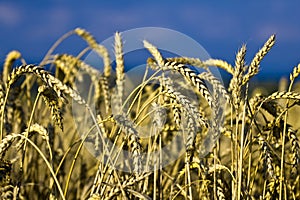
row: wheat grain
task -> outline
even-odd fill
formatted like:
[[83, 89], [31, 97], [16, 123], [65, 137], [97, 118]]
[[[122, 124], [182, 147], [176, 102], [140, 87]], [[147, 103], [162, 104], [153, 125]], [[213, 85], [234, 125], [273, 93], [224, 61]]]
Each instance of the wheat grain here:
[[[145, 40], [142, 42], [144, 43], [144, 47], [152, 54], [156, 61], [159, 66], [162, 67], [164, 64], [164, 60], [161, 54], [155, 46]], [[151, 61], [150, 59], [149, 61]]]
[[263, 165], [267, 167], [266, 168], [264, 171], [268, 173], [271, 178], [274, 178], [274, 169], [272, 163], [272, 159], [273, 161], [271, 154], [271, 153], [267, 144], [265, 140], [263, 139], [265, 138], [259, 137], [258, 140], [259, 145], [260, 143], [262, 153]]
[[164, 61], [163, 69], [174, 70], [178, 72], [184, 77], [191, 83], [195, 86], [200, 93], [206, 100], [211, 108], [213, 107], [213, 100], [209, 91], [204, 82], [200, 79], [196, 73], [196, 72], [184, 65], [173, 62], [170, 62], [166, 61], [165, 63]]
[[[263, 101], [267, 98], [260, 94], [257, 94], [257, 95], [251, 98], [249, 102], [249, 104], [251, 107], [252, 113], [255, 113], [260, 107], [265, 110], [269, 113], [275, 117], [275, 116], [279, 116], [283, 111], [282, 107], [276, 102], [268, 101], [269, 102], [265, 102]], [[249, 117], [251, 117], [250, 115]]]
[[[70, 83], [73, 84], [75, 83], [74, 79], [77, 74], [78, 74], [79, 70], [86, 72], [91, 78], [91, 80], [95, 83], [99, 77], [100, 76], [100, 72], [91, 66], [87, 64], [83, 61], [78, 59], [78, 58], [68, 54], [62, 54], [58, 55], [55, 55], [54, 58], [55, 58], [53, 63], [67, 75], [65, 77], [66, 80], [69, 80]], [[76, 77], [76, 78], [80, 79], [77, 77]]]
[[[50, 152], [51, 157], [52, 159], [52, 154], [49, 141], [50, 141], [49, 136], [47, 131], [44, 127], [39, 124], [35, 123], [36, 124], [33, 124], [29, 127], [25, 129], [25, 131], [21, 134], [25, 136], [28, 135], [28, 139], [29, 138], [35, 134], [37, 134], [41, 135], [44, 140], [45, 140], [47, 145]], [[21, 139], [20, 139], [16, 145], [17, 149], [19, 149], [20, 150], [23, 146], [25, 142], [25, 139], [23, 138]]]
[[279, 99], [285, 99], [300, 100], [300, 94], [296, 92], [288, 92], [282, 91], [284, 92], [275, 92], [267, 97], [264, 101], [269, 101]]
[[55, 64], [56, 68], [56, 70], [60, 69], [64, 74], [65, 75], [63, 83], [69, 82], [69, 84], [73, 84], [75, 83], [74, 78], [78, 71], [77, 64], [77, 60], [79, 59], [72, 59], [75, 57], [72, 57], [66, 54], [61, 54], [63, 55], [55, 55], [53, 64]]
[[259, 66], [261, 61], [264, 57], [271, 49], [273, 46], [275, 42], [275, 35], [271, 35], [270, 37], [263, 46], [257, 53], [251, 62], [248, 69], [248, 73], [244, 76], [243, 80], [243, 84], [244, 84], [250, 80], [250, 78], [257, 74], [259, 70]]
[[153, 112], [152, 123], [153, 125], [156, 129], [158, 131], [162, 130], [165, 122], [164, 117], [165, 112], [164, 108], [160, 105], [157, 103], [155, 102], [151, 104], [151, 112]]
[[5, 60], [3, 67], [3, 71], [2, 78], [3, 82], [6, 83], [10, 72], [11, 72], [12, 66], [15, 61], [16, 60], [21, 58], [21, 53], [18, 51], [12, 51], [8, 53]]
[[[110, 99], [111, 97], [108, 80], [106, 76], [102, 76], [104, 77], [101, 77], [98, 83], [99, 84], [100, 84], [99, 90], [101, 89], [102, 93], [103, 92], [105, 108], [107, 113], [109, 114], [111, 111], [111, 103]], [[99, 102], [100, 98], [100, 94], [99, 93], [97, 94], [97, 93], [95, 94], [96, 102]], [[95, 91], [97, 91], [96, 88]]]
[[293, 81], [299, 76], [300, 72], [300, 63], [295, 67], [294, 66], [293, 71], [290, 75], [290, 81]]
[[117, 32], [115, 35], [115, 48], [116, 66], [116, 88], [115, 105], [116, 110], [120, 111], [122, 104], [122, 100], [124, 92], [124, 77], [125, 79], [124, 70], [123, 49], [123, 45], [121, 37], [121, 35]]
[[52, 89], [44, 85], [43, 85], [38, 88], [38, 92], [41, 93], [44, 100], [47, 106], [49, 106], [49, 107], [51, 111], [53, 121], [56, 123], [59, 128], [63, 131], [63, 118], [62, 113], [59, 107], [58, 97]]
[[245, 68], [245, 61], [246, 47], [247, 46], [243, 45], [238, 52], [236, 56], [235, 66], [235, 70], [232, 78], [229, 85], [229, 89], [227, 89], [231, 92], [234, 106], [235, 106], [235, 109], [238, 110], [240, 103], [241, 94], [241, 90], [243, 78], [243, 76]]
[[132, 153], [134, 169], [133, 168], [134, 173], [139, 174], [142, 172], [141, 157], [141, 153], [142, 147], [140, 143], [140, 139], [139, 138], [138, 133], [134, 127], [133, 123], [125, 116], [123, 115], [117, 115], [113, 117], [117, 123], [122, 129], [123, 131], [126, 135], [127, 142], [129, 147], [130, 147]]
[[171, 58], [166, 58], [165, 60], [170, 62], [174, 62], [187, 65], [191, 65], [196, 67], [203, 68], [207, 70], [208, 70], [208, 68], [206, 64], [201, 60], [199, 58], [183, 57], [175, 57]]
[[173, 118], [174, 121], [178, 129], [181, 127], [181, 112], [182, 112], [180, 107], [181, 106], [177, 104], [176, 101], [175, 101], [171, 99], [172, 108]]
[[81, 28], [76, 28], [74, 31], [74, 32], [85, 40], [91, 48], [95, 50], [103, 59], [104, 65], [104, 76], [109, 77], [111, 73], [111, 62], [110, 57], [108, 51], [103, 45], [99, 45], [95, 39], [90, 33], [85, 30]]
[[291, 174], [294, 175], [297, 173], [297, 168], [299, 167], [300, 159], [300, 148], [299, 141], [296, 135], [296, 132], [290, 127], [288, 127], [288, 136], [290, 140], [291, 146], [292, 155], [291, 157], [292, 169]]
[[75, 30], [74, 28], [74, 33], [75, 33], [79, 36], [83, 38], [92, 48], [96, 48], [98, 44], [96, 40], [90, 33], [85, 30], [81, 28], [76, 28]]
[[13, 199], [13, 187], [14, 189], [13, 185], [9, 184], [9, 185], [2, 186], [0, 189], [0, 198], [3, 199]]
[[163, 86], [164, 84], [166, 88], [166, 92], [165, 94], [170, 98], [177, 102], [177, 104], [181, 105], [184, 110], [185, 113], [195, 118], [197, 122], [200, 126], [208, 127], [208, 124], [205, 119], [193, 104], [183, 95], [179, 92], [175, 91], [175, 90], [170, 79], [163, 79], [161, 83]]
[[196, 127], [195, 119], [189, 114], [187, 114], [187, 123], [186, 128], [187, 134], [186, 143], [186, 147], [188, 159], [188, 161], [190, 161], [192, 154], [195, 149], [195, 136], [197, 132]]
[[234, 69], [231, 64], [230, 64], [227, 62], [223, 60], [217, 59], [209, 59], [203, 62], [203, 64], [205, 64], [207, 66], [215, 66], [219, 68], [223, 69], [229, 73], [233, 75], [234, 73]]
[[230, 103], [230, 97], [223, 84], [210, 72], [203, 72], [201, 73], [197, 76], [201, 79], [209, 81], [212, 85], [215, 91], [220, 92], [223, 97], [225, 98], [228, 103]]
[[12, 144], [17, 136], [13, 134], [8, 134], [10, 135], [7, 135], [3, 138], [1, 143], [0, 144], [0, 155], [2, 156]]
[[223, 179], [218, 178], [217, 181], [217, 194], [218, 200], [224, 200], [226, 199], [225, 196], [223, 188], [224, 186], [222, 180]]
[[267, 191], [264, 199], [270, 200], [276, 198], [276, 194], [277, 195], [275, 191], [278, 186], [278, 184], [275, 179], [269, 179], [271, 180], [266, 180], [267, 183], [268, 181], [267, 187]]
[[23, 65], [19, 67], [14, 69], [10, 75], [8, 81], [7, 88], [11, 88], [9, 87], [22, 75], [28, 73], [32, 73], [39, 77], [42, 80], [50, 87], [56, 92], [59, 97], [63, 98], [63, 94], [68, 94], [74, 100], [78, 103], [81, 104], [85, 104], [85, 102], [75, 90], [64, 84], [58, 79], [51, 75], [41, 67], [33, 65]]

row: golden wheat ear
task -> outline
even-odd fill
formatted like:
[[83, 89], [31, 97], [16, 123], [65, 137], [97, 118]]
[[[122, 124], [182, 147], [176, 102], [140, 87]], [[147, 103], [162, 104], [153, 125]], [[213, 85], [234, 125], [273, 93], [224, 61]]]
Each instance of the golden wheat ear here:
[[54, 121], [59, 128], [63, 131], [63, 116], [61, 111], [59, 107], [58, 97], [54, 91], [50, 88], [44, 85], [43, 85], [38, 88], [38, 91], [42, 96], [45, 103], [50, 109], [53, 121]]
[[110, 77], [111, 73], [111, 61], [110, 56], [107, 49], [102, 45], [98, 44], [98, 43], [94, 37], [88, 32], [85, 30], [81, 28], [77, 28], [74, 30], [75, 34], [76, 34], [85, 40], [88, 44], [99, 56], [103, 58], [104, 66], [104, 76], [106, 77]]
[[171, 58], [166, 58], [165, 60], [169, 61], [170, 62], [174, 62], [186, 65], [191, 65], [196, 67], [203, 68], [207, 70], [208, 69], [207, 67], [208, 65], [203, 62], [203, 61], [198, 58], [184, 57], [175, 57]]
[[18, 51], [12, 51], [8, 53], [5, 60], [3, 67], [3, 71], [2, 78], [3, 82], [6, 83], [9, 75], [12, 69], [12, 66], [15, 61], [21, 58], [21, 53]]
[[290, 75], [290, 81], [292, 82], [293, 81], [299, 76], [300, 72], [300, 62], [298, 65], [293, 68], [293, 71]]
[[[149, 41], [144, 40], [143, 42], [144, 46], [152, 55], [156, 61], [159, 66], [159, 67], [163, 67], [164, 65], [164, 60], [161, 54], [155, 46], [148, 42]], [[154, 60], [148, 60], [150, 62]]]
[[238, 52], [236, 56], [235, 65], [235, 70], [232, 78], [230, 81], [228, 91], [232, 93], [231, 94], [234, 106], [235, 106], [236, 110], [238, 110], [240, 103], [241, 95], [242, 83], [245, 70], [245, 61], [246, 49], [246, 45], [243, 45]]
[[250, 64], [248, 69], [248, 73], [244, 76], [243, 81], [243, 85], [245, 84], [254, 76], [259, 72], [259, 67], [262, 60], [265, 56], [271, 49], [274, 46], [276, 37], [275, 35], [276, 34], [270, 36], [270, 37], [265, 43], [262, 48], [258, 51], [253, 59]]
[[31, 73], [37, 76], [56, 92], [56, 93], [60, 98], [64, 98], [64, 95], [68, 95], [75, 101], [80, 104], [86, 104], [84, 99], [79, 95], [77, 91], [74, 90], [65, 84], [64, 84], [58, 79], [53, 76], [43, 69], [42, 67], [34, 65], [22, 65], [22, 66], [15, 68], [10, 75], [8, 79], [7, 88], [10, 88], [13, 83], [21, 76], [28, 73]]
[[112, 118], [116, 121], [117, 125], [121, 127], [122, 131], [126, 134], [126, 138], [128, 145], [130, 148], [132, 154], [133, 160], [134, 170], [133, 168], [134, 173], [139, 174], [142, 172], [141, 155], [142, 148], [138, 134], [137, 130], [135, 128], [133, 123], [124, 115], [117, 115]]
[[225, 61], [220, 59], [209, 59], [203, 62], [203, 64], [207, 66], [215, 66], [221, 69], [223, 69], [232, 75], [234, 74], [234, 69], [232, 65]]
[[114, 47], [116, 60], [116, 94], [114, 98], [115, 107], [117, 111], [121, 110], [124, 92], [124, 83], [125, 79], [124, 68], [123, 47], [123, 44], [122, 39], [120, 33], [117, 32], [115, 35], [115, 43]]
[[10, 135], [6, 135], [2, 140], [0, 144], [0, 158], [1, 160], [3, 156], [8, 149], [12, 144], [14, 141], [18, 136], [17, 136], [13, 134], [8, 134]]

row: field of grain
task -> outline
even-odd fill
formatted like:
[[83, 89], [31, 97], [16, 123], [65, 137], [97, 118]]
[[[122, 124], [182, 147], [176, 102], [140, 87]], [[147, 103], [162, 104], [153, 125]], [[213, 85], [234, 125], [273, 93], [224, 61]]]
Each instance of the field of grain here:
[[[247, 47], [243, 45], [237, 51], [235, 61], [226, 61], [219, 58], [206, 60], [186, 57], [163, 57], [160, 51], [149, 41], [143, 41], [145, 47], [152, 56], [144, 61], [147, 65], [143, 81], [129, 94], [125, 94], [126, 86], [124, 82], [125, 77], [122, 34], [115, 33], [114, 55], [110, 55], [105, 46], [100, 45], [90, 33], [80, 28], [76, 28], [66, 34], [56, 42], [39, 64], [28, 64], [19, 51], [13, 51], [7, 54], [0, 83], [0, 193], [1, 199], [190, 199], [300, 199], [300, 173], [299, 120], [300, 87], [296, 80], [300, 72], [300, 64], [289, 74], [289, 80], [283, 79], [272, 92], [259, 87], [249, 90], [252, 77], [259, 73], [261, 61], [271, 49], [275, 42], [275, 34], [269, 37], [249, 62], [245, 60]], [[54, 54], [56, 46], [72, 35], [80, 37], [88, 44], [79, 55]], [[84, 61], [84, 57], [88, 51], [93, 51], [103, 59], [103, 71], [99, 71]], [[225, 85], [210, 70], [212, 66], [231, 75], [229, 85]], [[85, 88], [87, 98], [80, 93], [82, 82], [89, 83], [89, 88]], [[196, 68], [202, 69], [202, 73], [197, 73]], [[170, 76], [178, 77], [175, 82]]]

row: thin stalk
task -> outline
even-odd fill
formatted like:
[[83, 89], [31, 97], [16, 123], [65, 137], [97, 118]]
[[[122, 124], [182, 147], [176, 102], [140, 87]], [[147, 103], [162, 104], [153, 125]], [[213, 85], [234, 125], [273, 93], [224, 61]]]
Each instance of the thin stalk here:
[[45, 63], [48, 59], [49, 57], [52, 53], [57, 47], [61, 42], [73, 34], [74, 34], [74, 31], [70, 31], [66, 33], [57, 40], [48, 51], [41, 62], [40, 61], [40, 66], [46, 65], [45, 64]]
[[[243, 114], [242, 123], [241, 132], [240, 145], [240, 149], [239, 162], [238, 176], [239, 174], [238, 181], [238, 191], [237, 196], [238, 194], [238, 200], [240, 200], [241, 194], [242, 178], [243, 159], [244, 143], [244, 137], [245, 121], [246, 105], [246, 103], [244, 103]], [[246, 101], [247, 99], [247, 94], [246, 96]]]
[[1, 115], [0, 130], [0, 143], [2, 143], [3, 136], [3, 132], [4, 118], [5, 107], [7, 102], [8, 97], [10, 89], [10, 88], [8, 85], [7, 88], [5, 98], [2, 106]]
[[[288, 111], [286, 110], [284, 117], [284, 124], [282, 138], [282, 142], [281, 157], [280, 172], [280, 176], [279, 180], [280, 182], [279, 199], [280, 200], [282, 199], [283, 186], [284, 172], [284, 164], [285, 160], [284, 156], [285, 150], [285, 140], [287, 127]], [[288, 92], [290, 92], [292, 88], [293, 82], [294, 84], [294, 79], [292, 79], [288, 89]], [[289, 99], [287, 99], [285, 108], [288, 108], [289, 103]]]
[[71, 165], [67, 178], [64, 192], [64, 196], [65, 198], [68, 190], [68, 189], [71, 177], [71, 175], [72, 173], [76, 162], [79, 154], [81, 150], [86, 139], [91, 132], [95, 127], [96, 126], [92, 126], [87, 133], [86, 133], [81, 141], [81, 142], [76, 152]]
[[53, 170], [51, 165], [48, 161], [47, 159], [41, 151], [38, 146], [37, 146], [28, 138], [20, 134], [16, 134], [20, 137], [24, 139], [33, 146], [40, 155], [44, 161], [50, 171], [51, 175], [52, 175], [58, 189], [62, 199], [65, 200], [65, 197], [62, 189], [56, 176], [54, 171]]

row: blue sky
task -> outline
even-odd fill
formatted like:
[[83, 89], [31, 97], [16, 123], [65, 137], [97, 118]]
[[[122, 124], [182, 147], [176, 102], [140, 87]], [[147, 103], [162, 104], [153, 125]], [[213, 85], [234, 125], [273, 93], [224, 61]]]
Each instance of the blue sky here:
[[[271, 34], [277, 33], [277, 42], [262, 64], [262, 75], [276, 76], [287, 75], [300, 60], [300, 22], [299, 1], [281, 1], [277, 0], [269, 1], [166, 1], [153, 0], [149, 1], [73, 1], [69, 0], [61, 1], [57, 0], [47, 1], [2, 1], [0, 3], [0, 59], [2, 63], [7, 53], [12, 50], [19, 50], [27, 61], [38, 63], [50, 47], [60, 36], [76, 27], [83, 27], [94, 35], [99, 42], [111, 36], [117, 31], [124, 31], [135, 28], [151, 26], [169, 28], [185, 34], [199, 42], [213, 58], [221, 58], [233, 63], [236, 51], [244, 42], [248, 45], [248, 62]], [[62, 45], [63, 50], [72, 50], [76, 44], [83, 45], [79, 40], [75, 43], [67, 42]]]

